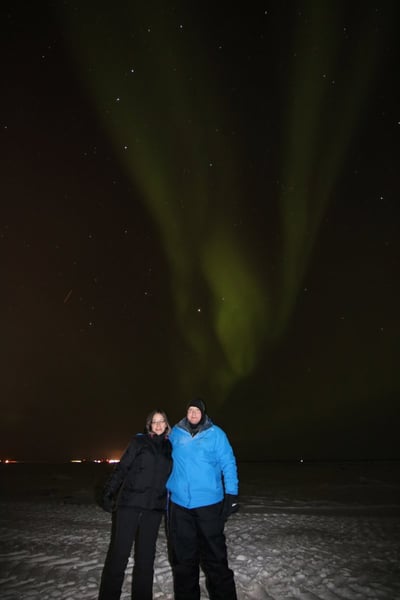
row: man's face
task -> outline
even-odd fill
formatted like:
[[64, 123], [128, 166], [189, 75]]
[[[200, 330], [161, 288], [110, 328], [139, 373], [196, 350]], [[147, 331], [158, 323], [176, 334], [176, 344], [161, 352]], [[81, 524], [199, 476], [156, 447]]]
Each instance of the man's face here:
[[190, 405], [187, 411], [187, 418], [189, 422], [193, 425], [197, 425], [200, 421], [202, 417], [202, 414], [199, 408], [191, 406]]

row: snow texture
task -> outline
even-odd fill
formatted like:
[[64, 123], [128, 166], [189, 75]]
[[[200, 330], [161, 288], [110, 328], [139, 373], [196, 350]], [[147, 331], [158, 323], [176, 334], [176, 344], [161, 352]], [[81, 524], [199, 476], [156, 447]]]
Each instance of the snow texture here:
[[[389, 478], [373, 479], [358, 476], [350, 481], [347, 473], [321, 478], [314, 471], [312, 486], [309, 477], [288, 478], [287, 483], [282, 467], [280, 479], [266, 467], [243, 468], [240, 512], [230, 518], [226, 527], [230, 566], [234, 571], [239, 600], [400, 600], [400, 521], [399, 482]], [[60, 498], [53, 486], [50, 496], [22, 500], [3, 493], [0, 498], [0, 595], [3, 600], [96, 600], [110, 533], [110, 516], [88, 500], [82, 488]], [[172, 575], [168, 558], [165, 530], [161, 528], [157, 544], [154, 584], [154, 599], [173, 600]], [[122, 599], [130, 598], [132, 559], [130, 559], [124, 583]], [[203, 575], [201, 579], [202, 598], [208, 598]], [[68, 486], [68, 477], [63, 480], [60, 473], [58, 481], [63, 481], [63, 494]]]

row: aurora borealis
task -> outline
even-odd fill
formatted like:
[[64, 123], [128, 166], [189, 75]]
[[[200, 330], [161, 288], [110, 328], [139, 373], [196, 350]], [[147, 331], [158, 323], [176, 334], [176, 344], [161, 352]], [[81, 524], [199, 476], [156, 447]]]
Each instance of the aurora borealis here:
[[6, 205], [1, 226], [4, 267], [4, 401], [7, 416], [0, 428], [2, 453], [19, 456], [37, 447], [30, 425], [57, 455], [80, 453], [90, 455], [121, 450], [154, 404], [166, 409], [173, 421], [181, 416], [187, 399], [199, 393], [205, 397], [210, 415], [225, 426], [242, 454], [276, 458], [315, 457], [399, 458], [393, 437], [399, 416], [398, 231], [399, 219], [396, 145], [399, 133], [396, 21], [396, 3], [356, 3], [308, 1], [237, 7], [159, 3], [48, 3], [38, 12], [20, 2], [6, 12], [8, 55], [2, 131], [9, 152], [3, 165]]

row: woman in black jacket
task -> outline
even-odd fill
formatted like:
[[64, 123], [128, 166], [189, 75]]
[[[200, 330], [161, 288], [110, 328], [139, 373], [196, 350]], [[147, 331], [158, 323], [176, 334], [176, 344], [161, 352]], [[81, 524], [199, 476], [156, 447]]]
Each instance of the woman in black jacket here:
[[168, 436], [171, 429], [164, 411], [156, 409], [149, 414], [146, 420], [146, 433], [135, 435], [107, 482], [104, 489], [102, 505], [105, 510], [113, 513], [111, 539], [102, 575], [99, 596], [99, 600], [119, 600], [126, 568], [134, 541], [134, 561], [132, 581], [132, 600], [152, 600], [152, 594], [156, 541], [162, 517], [166, 508], [167, 494], [165, 484], [171, 470], [171, 446]]

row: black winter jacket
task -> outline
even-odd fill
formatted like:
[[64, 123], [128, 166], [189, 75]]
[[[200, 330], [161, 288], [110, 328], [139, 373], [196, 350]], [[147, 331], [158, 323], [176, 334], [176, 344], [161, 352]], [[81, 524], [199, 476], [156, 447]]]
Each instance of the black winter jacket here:
[[114, 501], [115, 508], [122, 507], [134, 507], [139, 509], [160, 510], [165, 510], [167, 493], [165, 485], [172, 468], [171, 449], [171, 443], [165, 435], [148, 434], [136, 434], [110, 476], [104, 488], [103, 499], [104, 509], [109, 506], [110, 500]]

